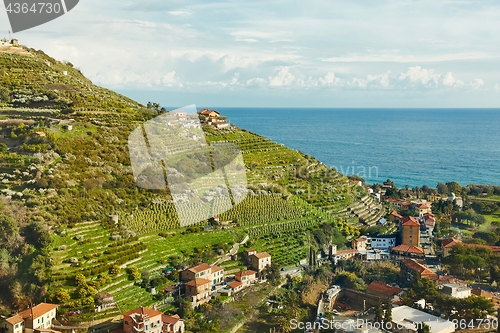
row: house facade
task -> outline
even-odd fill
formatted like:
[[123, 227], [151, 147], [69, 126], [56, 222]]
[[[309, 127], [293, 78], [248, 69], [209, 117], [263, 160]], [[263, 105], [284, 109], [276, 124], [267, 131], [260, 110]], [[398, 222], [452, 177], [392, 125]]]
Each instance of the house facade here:
[[422, 278], [427, 278], [433, 281], [438, 281], [438, 275], [425, 266], [414, 259], [404, 259], [400, 261], [401, 267], [401, 273], [406, 275], [409, 281], [412, 276], [418, 276]]
[[240, 272], [235, 275], [236, 282], [237, 281], [242, 283], [244, 287], [248, 286], [256, 282], [257, 280], [257, 272], [252, 270], [245, 270], [247, 271]]
[[178, 314], [172, 316], [162, 315], [163, 327], [163, 333], [184, 333], [185, 331], [185, 326], [184, 322], [180, 317]]
[[407, 245], [419, 247], [420, 245], [420, 223], [416, 218], [412, 217], [405, 217], [401, 226], [401, 230], [402, 242], [403, 245]]
[[265, 252], [261, 252], [259, 253], [254, 253], [249, 256], [251, 268], [259, 273], [263, 271], [266, 267], [271, 265], [271, 256], [269, 253]]
[[194, 306], [207, 302], [211, 299], [212, 291], [212, 281], [205, 279], [201, 278], [197, 278], [190, 281], [185, 284], [185, 292], [186, 296]]
[[125, 333], [162, 333], [163, 324], [162, 319], [162, 313], [158, 311], [147, 308], [141, 307], [130, 311], [123, 314], [124, 320], [123, 325], [123, 329]]
[[[37, 305], [20, 312], [14, 316], [6, 319], [8, 328], [13, 329], [8, 331], [8, 333], [32, 333], [36, 330], [47, 330], [52, 328], [52, 322], [56, 317], [58, 304], [41, 303]], [[5, 327], [2, 323], [2, 328]], [[19, 321], [21, 317], [22, 322]], [[23, 331], [20, 331], [21, 327]]]
[[455, 298], [466, 298], [470, 296], [472, 291], [472, 289], [466, 286], [461, 285], [457, 284], [445, 284], [441, 286], [440, 287], [440, 291], [445, 294]]
[[394, 235], [383, 235], [379, 236], [373, 236], [369, 237], [370, 239], [370, 247], [373, 249], [385, 250], [389, 250], [395, 246], [396, 246], [396, 236]]
[[208, 280], [211, 282], [211, 286], [224, 282], [224, 268], [219, 266], [213, 266], [203, 263], [196, 266], [187, 269], [181, 272], [181, 280], [185, 282], [193, 280], [199, 278]]
[[20, 316], [16, 314], [16, 315], [10, 317], [3, 320], [0, 325], [0, 333], [23, 333], [24, 329], [24, 319]]

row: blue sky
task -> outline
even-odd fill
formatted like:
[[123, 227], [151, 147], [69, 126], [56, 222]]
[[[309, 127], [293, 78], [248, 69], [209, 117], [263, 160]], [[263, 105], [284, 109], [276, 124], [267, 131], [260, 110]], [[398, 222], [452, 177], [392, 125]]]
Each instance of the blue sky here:
[[[271, 1], [252, 0], [222, 1], [143, 0], [139, 1], [109, 0], [80, 0], [79, 5], [65, 16], [43, 25], [14, 35], [22, 44], [44, 51], [57, 59], [70, 61], [95, 83], [123, 93], [143, 103], [152, 100], [167, 106], [182, 106], [192, 104], [200, 106], [365, 107], [500, 107], [500, 3], [491, 0], [477, 1], [382, 0], [378, 1], [287, 0]], [[0, 10], [0, 29], [7, 38], [10, 27], [5, 10]]]

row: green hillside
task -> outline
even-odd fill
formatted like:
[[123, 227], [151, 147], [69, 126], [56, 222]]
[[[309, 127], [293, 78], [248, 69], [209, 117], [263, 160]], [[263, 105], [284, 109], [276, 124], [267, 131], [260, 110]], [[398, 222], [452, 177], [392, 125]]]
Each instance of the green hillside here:
[[39, 108], [60, 110], [64, 112], [101, 110], [126, 112], [141, 107], [139, 103], [109, 90], [94, 85], [82, 73], [69, 62], [60, 62], [48, 56], [42, 51], [24, 48], [25, 54], [15, 54], [0, 51], [0, 106], [9, 107]]
[[[249, 236], [249, 240], [238, 252], [250, 247], [269, 252], [280, 266], [293, 266], [306, 257], [310, 245], [319, 250], [330, 241], [342, 247], [348, 236], [355, 236], [361, 219], [370, 225], [385, 213], [360, 186], [311, 157], [243, 129], [233, 127], [217, 130], [205, 125], [204, 129], [209, 141], [234, 143], [242, 149], [251, 193], [243, 202], [219, 216], [222, 222], [233, 221], [225, 225], [213, 225], [208, 220], [187, 228], [180, 228], [171, 198], [166, 190], [150, 191], [138, 188], [133, 178], [126, 140], [133, 129], [158, 114], [120, 95], [94, 85], [70, 65], [53, 60], [42, 52], [30, 50], [29, 55], [0, 54], [0, 89], [6, 91], [0, 122], [0, 190], [3, 203], [0, 207], [0, 227], [2, 232], [0, 258], [0, 283], [5, 287], [0, 292], [0, 301], [5, 310], [20, 308], [43, 297], [66, 304], [64, 310], [79, 309], [92, 304], [95, 293], [102, 291], [111, 292], [119, 303], [121, 312], [139, 305], [149, 306], [158, 300], [136, 282], [138, 274], [150, 279], [158, 278], [159, 287], [175, 282], [157, 277], [162, 268], [196, 263], [202, 260], [213, 263], [234, 244]], [[224, 263], [227, 271], [238, 271], [242, 263], [230, 261]], [[83, 286], [75, 277], [82, 273], [86, 280]], [[24, 102], [18, 102], [21, 93], [31, 96]], [[90, 319], [83, 314], [70, 320]], [[118, 217], [118, 225], [113, 222], [111, 215]], [[113, 314], [104, 312], [101, 317]]]

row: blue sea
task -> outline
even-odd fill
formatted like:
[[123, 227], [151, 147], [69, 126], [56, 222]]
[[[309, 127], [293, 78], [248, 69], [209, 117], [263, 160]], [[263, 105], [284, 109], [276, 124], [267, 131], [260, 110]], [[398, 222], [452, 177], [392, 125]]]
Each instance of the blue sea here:
[[377, 109], [253, 108], [221, 108], [216, 109], [228, 117], [232, 123], [292, 148], [313, 156], [327, 165], [346, 175], [356, 174], [364, 178], [369, 183], [381, 183], [389, 178], [395, 182], [398, 187], [427, 185], [434, 188], [438, 182], [458, 181], [461, 185], [474, 184], [491, 184], [500, 185], [500, 109]]

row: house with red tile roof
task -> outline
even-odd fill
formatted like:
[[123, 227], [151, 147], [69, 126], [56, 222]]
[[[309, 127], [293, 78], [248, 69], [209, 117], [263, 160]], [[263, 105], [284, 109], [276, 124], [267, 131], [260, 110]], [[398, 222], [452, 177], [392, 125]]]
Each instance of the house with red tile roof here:
[[240, 272], [235, 274], [235, 280], [242, 283], [244, 287], [248, 286], [256, 282], [257, 280], [256, 276], [258, 272], [251, 270], [245, 270], [247, 271]]
[[201, 278], [212, 281], [212, 286], [224, 282], [224, 268], [219, 266], [213, 266], [203, 263], [198, 265], [191, 267], [181, 272], [181, 281], [188, 281], [193, 280], [197, 278]]
[[391, 298], [395, 296], [400, 296], [401, 293], [402, 295], [403, 289], [396, 287], [391, 286], [387, 284], [377, 281], [373, 281], [368, 285], [366, 290], [368, 294], [370, 294], [383, 298]]
[[243, 289], [243, 285], [242, 283], [238, 281], [235, 281], [228, 284], [228, 287], [231, 288], [233, 294], [238, 292], [242, 290]]
[[420, 225], [419, 221], [415, 218], [410, 216], [405, 216], [402, 221], [401, 227], [402, 245], [408, 245], [418, 247], [420, 246]]
[[177, 314], [176, 314], [172, 316], [162, 315], [163, 327], [163, 333], [184, 333], [185, 331], [185, 325], [183, 319], [181, 319], [179, 315]]
[[249, 256], [250, 263], [250, 267], [251, 269], [256, 271], [260, 274], [265, 268], [266, 267], [271, 265], [271, 256], [269, 253], [265, 252], [261, 252], [259, 253], [254, 253]]
[[141, 306], [141, 307], [134, 309], [123, 314], [124, 319], [123, 326], [123, 333], [185, 333], [185, 328], [184, 321], [176, 314], [172, 316], [168, 316], [159, 311]]
[[196, 278], [196, 279], [189, 281], [185, 284], [185, 295], [190, 301], [194, 307], [209, 301], [212, 295], [212, 281], [202, 278]]
[[427, 278], [433, 281], [438, 281], [438, 275], [432, 271], [426, 266], [420, 263], [414, 259], [404, 259], [400, 261], [402, 274], [407, 274], [408, 277], [414, 276], [416, 275], [422, 278]]
[[394, 210], [389, 215], [388, 219], [393, 222], [396, 223], [400, 223], [402, 221], [403, 217], [403, 216], [398, 213], [398, 212]]
[[396, 254], [403, 256], [416, 257], [422, 257], [426, 254], [425, 253], [423, 249], [412, 245], [406, 245], [402, 244], [392, 248], [391, 251]]
[[450, 255], [452, 249], [455, 245], [463, 243], [461, 241], [461, 240], [452, 237], [448, 239], [444, 239], [441, 241], [441, 245], [442, 253], [443, 257], [446, 257]]
[[346, 260], [359, 256], [360, 253], [359, 250], [355, 249], [345, 249], [347, 250], [334, 251], [332, 254], [334, 261], [334, 262], [336, 265], [339, 260]]
[[10, 317], [2, 320], [0, 323], [0, 332], [5, 333], [23, 333], [24, 331], [24, 319], [20, 316], [17, 314], [15, 315]]
[[141, 307], [135, 309], [127, 312], [123, 314], [123, 329], [125, 333], [161, 333], [163, 324], [162, 321], [162, 312], [147, 308], [141, 306]]
[[56, 318], [56, 313], [58, 305], [54, 304], [46, 303], [41, 303], [37, 305], [22, 311], [16, 315], [24, 319], [24, 333], [32, 333], [36, 330], [41, 329], [51, 329], [53, 320]]
[[367, 250], [368, 244], [368, 237], [366, 236], [362, 236], [358, 238], [351, 241], [351, 247], [358, 250], [363, 251]]

